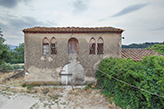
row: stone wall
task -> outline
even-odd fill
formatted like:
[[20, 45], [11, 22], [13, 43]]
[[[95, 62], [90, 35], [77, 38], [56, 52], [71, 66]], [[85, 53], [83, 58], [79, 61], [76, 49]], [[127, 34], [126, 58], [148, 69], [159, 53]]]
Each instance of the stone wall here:
[[[98, 65], [100, 61], [104, 58], [114, 57], [121, 58], [121, 34], [113, 33], [76, 33], [72, 34], [66, 33], [42, 33], [44, 34], [38, 33], [25, 33], [25, 73], [25, 82], [28, 83], [40, 83], [38, 84], [43, 83], [60, 84], [61, 82], [61, 77], [60, 73], [62, 72], [62, 68], [67, 64], [69, 64], [72, 62], [79, 63], [77, 64], [70, 64], [73, 65], [81, 65], [84, 70], [84, 75], [80, 75], [82, 79], [84, 76], [84, 80], [80, 82], [80, 77], [78, 74], [75, 78], [75, 72], [71, 72], [72, 76], [72, 80], [73, 84], [83, 84], [94, 83], [96, 79], [95, 78], [95, 74], [96, 70], [93, 68], [98, 68]], [[52, 37], [55, 37], [57, 41], [57, 54], [53, 54], [45, 55], [42, 54], [42, 42], [45, 37], [47, 37], [50, 41]], [[97, 54], [89, 55], [89, 42], [92, 37], [94, 37], [97, 41], [99, 37], [102, 37], [104, 41], [104, 54]], [[75, 56], [69, 55], [68, 54], [68, 40], [71, 38], [75, 38], [78, 40], [79, 46], [79, 54]], [[72, 70], [75, 67], [77, 66], [72, 66]], [[78, 80], [77, 78], [79, 78], [79, 82]]]

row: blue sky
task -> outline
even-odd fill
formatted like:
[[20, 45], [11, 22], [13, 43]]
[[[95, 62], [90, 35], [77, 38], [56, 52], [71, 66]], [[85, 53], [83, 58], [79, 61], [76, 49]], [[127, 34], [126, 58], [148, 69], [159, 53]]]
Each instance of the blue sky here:
[[56, 27], [65, 27], [69, 26], [82, 27], [99, 27], [110, 26], [123, 29], [124, 31], [122, 36], [126, 38], [122, 42], [122, 44], [140, 43], [147, 42], [164, 42], [164, 13], [163, 15], [164, 9], [164, 0], [105, 0], [0, 0], [0, 27], [3, 32], [3, 37], [7, 40], [5, 43], [14, 45], [18, 45], [24, 42], [24, 35], [22, 31], [24, 29], [37, 26]]

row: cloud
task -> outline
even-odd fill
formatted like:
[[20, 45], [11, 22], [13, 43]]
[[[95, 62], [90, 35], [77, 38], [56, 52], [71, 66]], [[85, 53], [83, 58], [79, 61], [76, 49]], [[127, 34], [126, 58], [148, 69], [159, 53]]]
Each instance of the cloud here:
[[125, 15], [136, 11], [148, 5], [150, 3], [145, 3], [143, 4], [137, 4], [129, 6], [123, 9], [119, 12], [111, 16], [109, 16], [105, 18], [99, 20], [99, 21], [103, 21], [112, 17], [117, 17]]
[[23, 17], [15, 19], [11, 19], [9, 20], [9, 24], [13, 27], [17, 28], [21, 28], [24, 29], [22, 28], [32, 27], [36, 25], [37, 26], [39, 26], [46, 25], [44, 26], [49, 25], [45, 22], [36, 20], [34, 17], [27, 16], [23, 16]]
[[74, 7], [73, 13], [75, 14], [79, 14], [87, 10], [88, 8], [88, 2], [90, 1], [86, 0], [85, 1], [83, 0], [75, 0], [77, 1], [73, 2], [73, 9]]
[[[53, 26], [58, 24], [52, 22], [40, 21], [33, 17], [27, 16], [24, 16], [20, 17], [6, 17], [5, 21], [1, 16], [0, 18], [4, 21], [2, 22], [0, 22], [0, 27], [2, 30], [4, 34], [4, 36], [7, 35], [7, 37], [20, 36], [22, 36], [22, 32], [21, 30], [32, 27], [39, 26]], [[2, 23], [4, 22], [8, 22], [6, 23]]]
[[24, 16], [20, 17], [15, 15], [5, 14], [4, 16], [0, 16], [0, 27], [3, 33], [4, 38], [8, 40], [6, 42], [11, 44], [16, 45], [23, 42], [23, 32], [21, 30], [28, 28], [39, 26], [56, 26], [57, 24], [53, 22], [41, 20], [39, 20], [36, 18], [29, 16]]
[[111, 17], [106, 17], [108, 18], [104, 18], [97, 21], [101, 21], [100, 22], [105, 20]]
[[7, 8], [11, 8], [15, 7], [18, 3], [18, 0], [0, 0], [0, 6], [3, 6]]
[[129, 6], [121, 10], [121, 11], [111, 17], [116, 17], [121, 16], [126, 14], [131, 13], [140, 9], [148, 5], [150, 3], [147, 3], [143, 4], [138, 4]]
[[17, 6], [19, 2], [23, 2], [27, 5], [29, 1], [27, 0], [0, 0], [0, 6], [2, 6], [8, 8], [13, 8]]
[[160, 28], [153, 29], [150, 31], [153, 31], [164, 30], [164, 27], [160, 27]]

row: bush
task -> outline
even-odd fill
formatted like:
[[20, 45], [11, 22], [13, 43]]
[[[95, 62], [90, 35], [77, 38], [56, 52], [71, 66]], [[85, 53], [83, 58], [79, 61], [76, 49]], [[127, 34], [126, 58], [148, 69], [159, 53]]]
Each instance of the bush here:
[[9, 63], [2, 63], [4, 64], [0, 65], [0, 69], [7, 70], [11, 70], [24, 68], [24, 65], [20, 66], [21, 65], [12, 65]]
[[24, 65], [22, 65], [21, 68], [24, 69]]
[[164, 42], [162, 45], [158, 44], [152, 45], [154, 46], [147, 48], [150, 49], [151, 49], [155, 51], [160, 53], [160, 54], [164, 55]]
[[12, 65], [8, 63], [3, 63], [5, 64], [0, 65], [0, 69], [1, 68], [4, 70], [14, 70], [14, 69]]
[[[122, 59], [114, 58], [106, 59], [102, 60], [100, 64], [99, 65], [99, 69], [107, 74], [112, 75], [112, 76], [128, 83], [149, 91], [159, 95], [164, 96], [164, 91], [163, 93], [164, 87], [164, 57], [152, 56], [148, 57], [146, 57], [142, 60], [144, 61], [136, 62], [130, 59]], [[107, 97], [110, 98], [114, 96], [113, 98], [115, 102], [115, 104], [123, 108], [124, 109], [126, 108], [139, 109], [137, 108], [146, 109], [152, 108], [157, 109], [162, 109], [164, 105], [164, 98], [159, 97], [146, 92], [127, 85], [112, 78], [111, 77], [104, 74], [97, 70], [96, 75], [99, 84], [103, 89], [102, 93]]]
[[21, 69], [21, 66], [17, 65], [13, 65], [13, 68], [16, 69]]

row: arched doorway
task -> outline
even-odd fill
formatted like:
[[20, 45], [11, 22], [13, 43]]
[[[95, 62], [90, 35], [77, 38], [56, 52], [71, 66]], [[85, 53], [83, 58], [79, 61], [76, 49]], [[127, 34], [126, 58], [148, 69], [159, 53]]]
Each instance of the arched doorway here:
[[68, 54], [71, 55], [78, 55], [79, 51], [78, 48], [79, 50], [78, 40], [75, 38], [71, 38], [70, 40], [69, 38], [68, 45]]
[[61, 71], [60, 76], [61, 74], [61, 84], [66, 84], [64, 85], [73, 84], [84, 84], [85, 82], [85, 74], [83, 66], [79, 63], [76, 62], [76, 60], [72, 60], [69, 64], [64, 65], [64, 66]]

